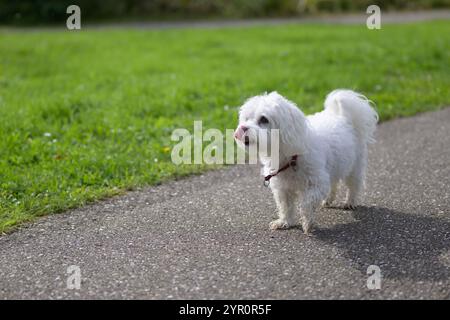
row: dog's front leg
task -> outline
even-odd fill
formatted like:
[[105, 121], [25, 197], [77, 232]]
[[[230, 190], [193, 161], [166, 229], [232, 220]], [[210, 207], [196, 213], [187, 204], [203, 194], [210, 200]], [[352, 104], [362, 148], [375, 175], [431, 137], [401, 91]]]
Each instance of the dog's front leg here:
[[322, 201], [328, 192], [319, 188], [311, 188], [304, 193], [301, 205], [301, 211], [300, 209], [302, 227], [305, 234], [309, 235], [314, 225], [314, 219], [315, 211], [319, 208]]
[[295, 225], [295, 221], [294, 217], [295, 211], [295, 194], [289, 192], [285, 190], [272, 189], [277, 206], [278, 210], [278, 214], [279, 218], [271, 222], [269, 226], [271, 230], [282, 229], [287, 229]]

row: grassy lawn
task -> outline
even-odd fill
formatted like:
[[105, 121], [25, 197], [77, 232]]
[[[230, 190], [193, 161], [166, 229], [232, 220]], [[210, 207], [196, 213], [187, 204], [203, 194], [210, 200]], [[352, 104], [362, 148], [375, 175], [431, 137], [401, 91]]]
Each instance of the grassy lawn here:
[[383, 120], [438, 108], [450, 104], [450, 22], [441, 21], [406, 25], [384, 26], [382, 30], [372, 31], [362, 26], [295, 25], [209, 30], [103, 30], [74, 32], [62, 31], [0, 31], [0, 232], [9, 230], [18, 223], [38, 216], [57, 212], [129, 189], [204, 170], [202, 166], [175, 166], [170, 161], [171, 133], [174, 128], [184, 127], [192, 131], [194, 120], [203, 120], [204, 128], [234, 128], [237, 120], [236, 107], [248, 97], [266, 91], [276, 90], [299, 104], [306, 113], [320, 110], [326, 94], [334, 88], [345, 87], [361, 91], [374, 101]]

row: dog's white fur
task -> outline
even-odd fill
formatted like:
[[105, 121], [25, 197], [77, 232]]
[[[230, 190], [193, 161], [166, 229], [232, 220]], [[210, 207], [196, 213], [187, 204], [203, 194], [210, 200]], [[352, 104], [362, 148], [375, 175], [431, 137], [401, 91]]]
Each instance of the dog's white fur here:
[[[313, 225], [314, 212], [322, 205], [330, 205], [335, 199], [337, 186], [340, 181], [344, 182], [348, 188], [345, 208], [354, 209], [358, 202], [364, 183], [367, 161], [367, 145], [374, 141], [374, 134], [379, 117], [366, 97], [353, 91], [340, 89], [332, 92], [326, 97], [324, 111], [306, 117], [295, 104], [275, 92], [250, 98], [240, 109], [238, 131], [245, 127], [248, 128], [236, 137], [242, 147], [246, 134], [249, 144], [256, 143], [257, 131], [265, 128], [267, 133], [272, 129], [279, 129], [279, 166], [287, 164], [293, 155], [298, 155], [296, 170], [289, 168], [270, 179], [270, 184], [278, 209], [278, 219], [270, 223], [270, 229], [284, 229], [295, 225], [295, 213], [297, 200], [301, 201], [300, 210], [302, 227], [305, 233], [309, 233]], [[258, 156], [263, 168], [262, 172], [264, 176], [277, 170], [279, 168], [271, 168], [271, 158], [259, 152]], [[262, 115], [269, 121], [261, 120]]]

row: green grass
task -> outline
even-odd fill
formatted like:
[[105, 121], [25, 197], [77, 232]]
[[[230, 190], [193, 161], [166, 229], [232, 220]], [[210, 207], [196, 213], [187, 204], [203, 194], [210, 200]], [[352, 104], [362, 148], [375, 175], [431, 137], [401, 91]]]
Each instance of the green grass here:
[[10, 230], [15, 224], [46, 214], [58, 212], [129, 189], [204, 170], [205, 166], [174, 166], [170, 161], [171, 131], [182, 126], [192, 130], [193, 120], [203, 120], [204, 127], [235, 128], [237, 117], [236, 108], [248, 97], [266, 91], [276, 90], [299, 104], [307, 114], [321, 109], [325, 95], [334, 88], [345, 87], [361, 91], [375, 101], [382, 120], [440, 108], [450, 104], [450, 22], [441, 21], [407, 25], [383, 26], [383, 30], [371, 31], [362, 26], [295, 25], [209, 30], [104, 30], [75, 32], [61, 31], [0, 31], [0, 231]]

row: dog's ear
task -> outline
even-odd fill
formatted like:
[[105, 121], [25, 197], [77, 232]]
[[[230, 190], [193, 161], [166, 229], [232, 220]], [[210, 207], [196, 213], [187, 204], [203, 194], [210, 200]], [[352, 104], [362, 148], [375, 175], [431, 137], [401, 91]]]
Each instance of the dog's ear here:
[[308, 135], [309, 131], [307, 125], [307, 119], [299, 108], [292, 102], [283, 97], [276, 92], [270, 94], [277, 110], [277, 114], [280, 139], [280, 152], [281, 152], [288, 156], [299, 153], [302, 154], [308, 152]]

